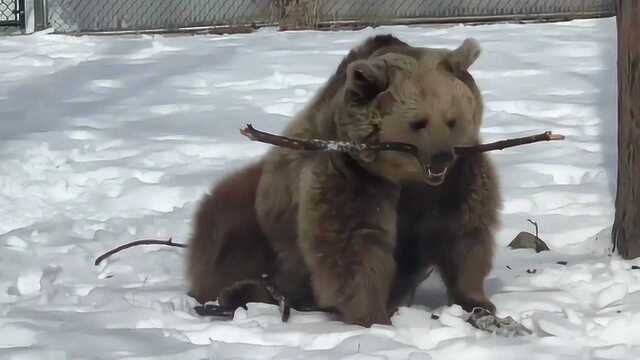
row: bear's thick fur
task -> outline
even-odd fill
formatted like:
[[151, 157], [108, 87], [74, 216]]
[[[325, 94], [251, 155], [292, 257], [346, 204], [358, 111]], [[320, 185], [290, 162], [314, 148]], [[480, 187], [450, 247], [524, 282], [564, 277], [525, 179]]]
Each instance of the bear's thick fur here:
[[493, 235], [500, 203], [496, 175], [485, 154], [456, 158], [453, 154], [453, 146], [478, 144], [482, 113], [482, 101], [479, 90], [467, 70], [480, 54], [476, 41], [467, 40], [455, 50], [412, 47], [390, 35], [370, 38], [347, 55], [326, 85], [284, 131], [284, 136], [355, 141], [395, 141], [417, 145], [424, 168], [408, 154], [385, 152], [354, 155], [325, 152], [304, 152], [274, 147], [262, 161], [226, 178], [202, 202], [197, 214], [189, 250], [189, 271], [192, 293], [200, 303], [218, 299], [221, 306], [239, 306], [251, 301], [274, 302], [258, 280], [263, 273], [270, 274], [277, 288], [295, 305], [316, 305], [336, 309], [344, 321], [367, 326], [376, 323], [388, 324], [390, 314], [407, 299], [424, 278], [428, 269], [434, 266], [440, 270], [451, 301], [469, 310], [477, 306], [496, 310], [484, 293], [483, 281], [490, 270], [493, 253]]

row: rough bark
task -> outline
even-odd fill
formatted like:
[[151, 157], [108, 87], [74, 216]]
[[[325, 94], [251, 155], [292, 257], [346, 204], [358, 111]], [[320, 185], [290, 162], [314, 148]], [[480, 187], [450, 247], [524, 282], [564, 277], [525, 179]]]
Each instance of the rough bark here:
[[618, 162], [617, 189], [615, 207], [615, 219], [612, 232], [613, 246], [623, 258], [630, 259], [640, 257], [640, 0], [618, 0], [617, 7], [618, 51]]
[[[344, 141], [313, 139], [297, 139], [273, 134], [257, 130], [249, 123], [245, 128], [240, 130], [241, 134], [253, 141], [261, 142], [296, 150], [317, 151], [334, 151], [351, 153], [356, 154], [363, 151], [395, 151], [404, 152], [417, 157], [418, 152], [418, 148], [414, 145], [396, 142], [362, 143], [356, 143]], [[529, 144], [537, 142], [561, 140], [565, 139], [564, 135], [553, 134], [550, 130], [540, 134], [529, 136], [504, 140], [483, 144], [463, 146], [455, 146], [454, 151], [457, 156], [465, 156]]]

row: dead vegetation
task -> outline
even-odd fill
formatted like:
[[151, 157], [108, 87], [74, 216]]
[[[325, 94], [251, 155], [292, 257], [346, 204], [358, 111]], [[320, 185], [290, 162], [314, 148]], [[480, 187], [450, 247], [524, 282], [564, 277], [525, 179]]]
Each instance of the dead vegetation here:
[[272, 0], [272, 12], [274, 15], [274, 19], [278, 22], [280, 30], [289, 30], [312, 29], [318, 28], [320, 17], [319, 19], [320, 7], [320, 0]]

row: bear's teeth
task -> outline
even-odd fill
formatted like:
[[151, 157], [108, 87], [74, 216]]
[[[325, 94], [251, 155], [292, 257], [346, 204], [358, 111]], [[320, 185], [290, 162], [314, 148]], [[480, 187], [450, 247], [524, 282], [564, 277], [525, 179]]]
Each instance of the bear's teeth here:
[[448, 169], [448, 167], [444, 167], [439, 173], [434, 173], [429, 166], [424, 166], [424, 168], [426, 175], [426, 179], [427, 183], [433, 186], [441, 185], [444, 181], [446, 173]]
[[446, 173], [447, 169], [447, 167], [444, 167], [442, 171], [438, 173], [434, 173], [432, 172], [430, 166], [429, 168], [428, 166], [427, 171], [428, 176], [442, 176]]

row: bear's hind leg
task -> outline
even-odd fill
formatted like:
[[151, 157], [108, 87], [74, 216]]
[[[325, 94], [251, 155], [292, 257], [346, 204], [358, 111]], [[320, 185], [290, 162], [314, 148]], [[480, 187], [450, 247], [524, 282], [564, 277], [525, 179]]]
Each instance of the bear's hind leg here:
[[262, 274], [272, 272], [274, 267], [274, 253], [258, 224], [255, 206], [255, 200], [257, 185], [261, 175], [261, 164], [254, 164], [228, 176], [215, 186], [211, 194], [204, 197], [195, 216], [194, 230], [189, 243], [187, 268], [191, 286], [190, 294], [201, 303], [216, 300], [221, 294], [222, 290], [244, 280], [259, 280]]

